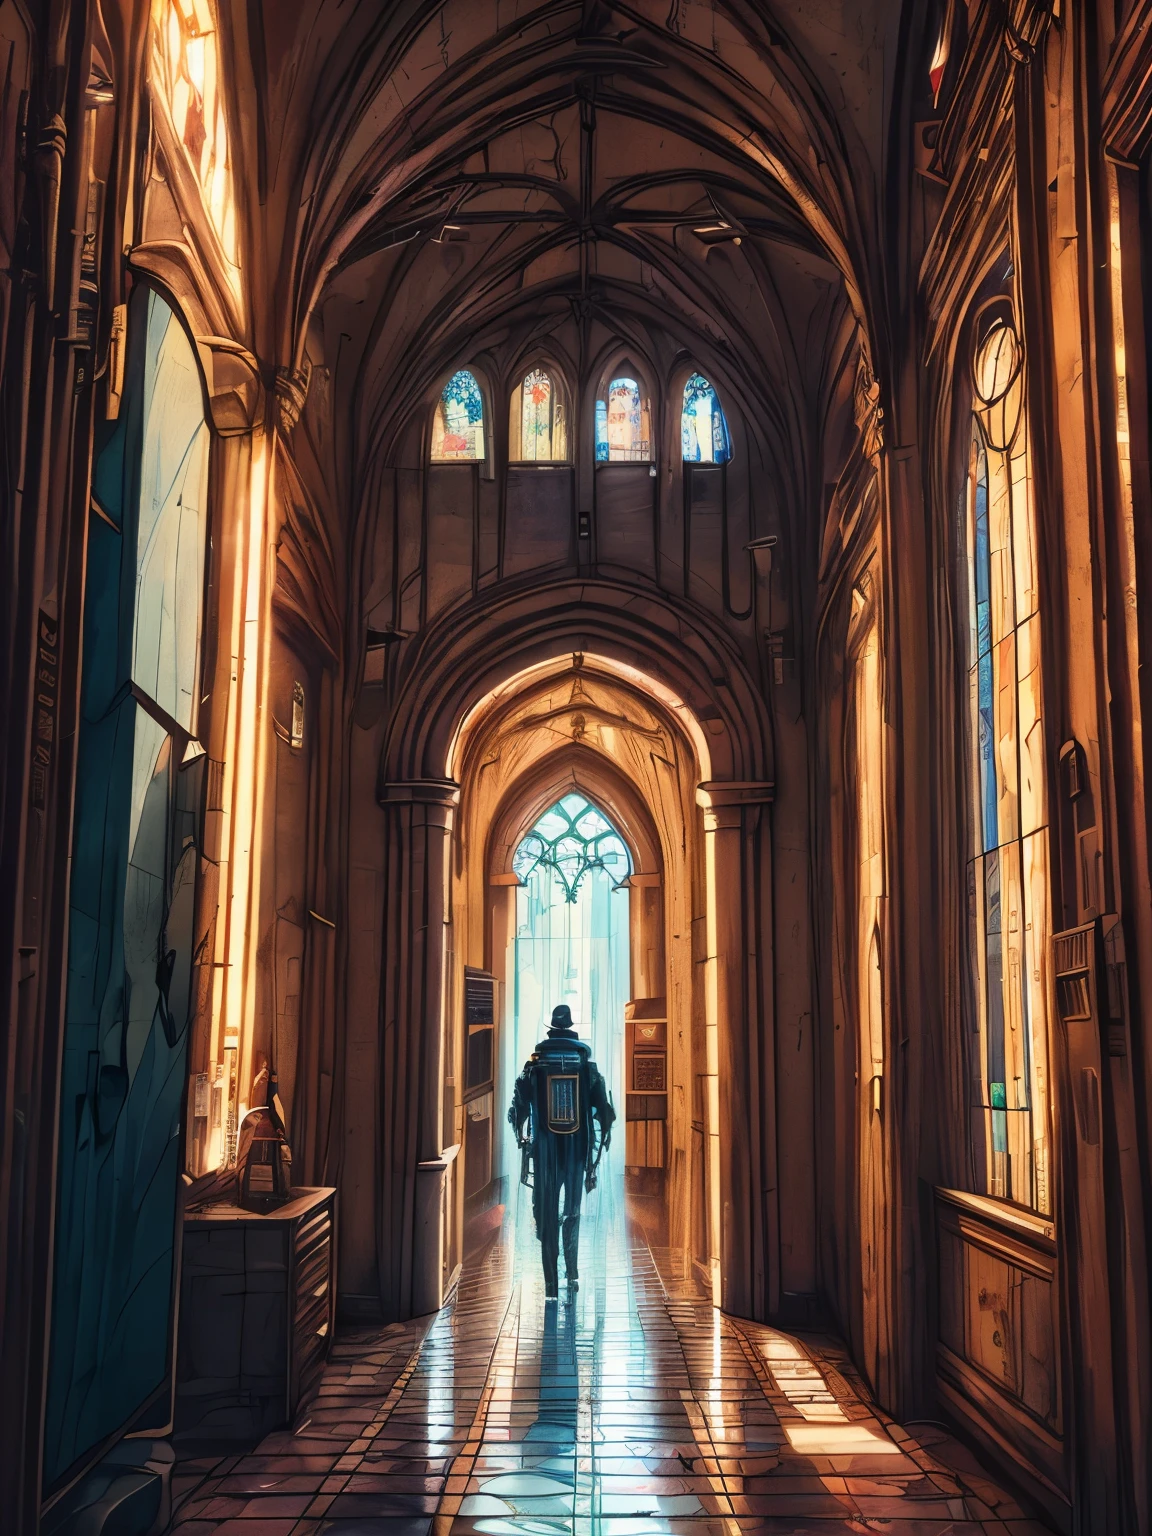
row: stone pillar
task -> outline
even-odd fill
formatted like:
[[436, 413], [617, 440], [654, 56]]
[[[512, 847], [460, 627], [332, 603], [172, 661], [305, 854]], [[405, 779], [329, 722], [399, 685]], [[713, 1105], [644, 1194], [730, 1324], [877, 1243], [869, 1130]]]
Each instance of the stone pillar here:
[[629, 889], [630, 971], [630, 996], [635, 999], [665, 996], [668, 989], [664, 961], [664, 924], [663, 881], [660, 873], [638, 873], [629, 877], [626, 883]]
[[762, 1319], [777, 1311], [779, 1303], [779, 1247], [776, 1186], [776, 1127], [773, 1021], [771, 1003], [771, 840], [767, 807], [774, 791], [770, 782], [712, 782], [700, 785], [696, 796], [704, 811], [707, 904], [705, 974], [705, 1125], [708, 1246], [715, 1303], [734, 1314]]
[[382, 1306], [387, 1320], [435, 1311], [443, 1301], [445, 1237], [450, 1214], [445, 1208], [445, 1182], [456, 1147], [445, 1148], [442, 1116], [445, 1049], [446, 933], [450, 919], [449, 857], [459, 786], [448, 779], [385, 783], [378, 797], [387, 817], [382, 998], [382, 1071], [379, 1142], [381, 1203], [378, 1215], [377, 1243]]
[[515, 1024], [514, 1006], [515, 976], [509, 973], [510, 954], [515, 937], [517, 910], [516, 892], [521, 882], [513, 872], [491, 875], [488, 880], [490, 951], [489, 968], [498, 982], [494, 1071], [495, 1099], [493, 1114], [493, 1179], [507, 1174], [518, 1179], [519, 1171], [512, 1157], [514, 1142], [504, 1117], [511, 1099], [514, 1077], [521, 1064], [513, 1059], [509, 1061], [509, 1032]]

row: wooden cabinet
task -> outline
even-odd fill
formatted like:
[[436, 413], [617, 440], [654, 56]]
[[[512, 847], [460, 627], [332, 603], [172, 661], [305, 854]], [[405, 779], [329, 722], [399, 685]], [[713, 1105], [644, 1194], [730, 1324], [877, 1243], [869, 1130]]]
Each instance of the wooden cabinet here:
[[259, 1214], [221, 1203], [185, 1215], [177, 1360], [175, 1427], [178, 1434], [188, 1439], [255, 1441], [271, 1429], [292, 1422], [300, 1402], [314, 1388], [322, 1371], [334, 1325], [335, 1285], [335, 1189], [324, 1188], [295, 1189], [289, 1202], [271, 1213]]
[[937, 1388], [941, 1405], [994, 1455], [1010, 1458], [1015, 1476], [1063, 1532], [1071, 1527], [1066, 1473], [1061, 1372], [1058, 1250], [1053, 1219], [997, 1198], [940, 1188], [936, 1190], [938, 1298]]

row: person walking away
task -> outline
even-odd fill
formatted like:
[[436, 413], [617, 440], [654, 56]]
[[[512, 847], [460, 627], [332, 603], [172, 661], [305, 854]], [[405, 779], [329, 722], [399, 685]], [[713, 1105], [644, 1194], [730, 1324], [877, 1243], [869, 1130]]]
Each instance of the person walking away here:
[[570, 1292], [578, 1290], [578, 1246], [582, 1196], [596, 1187], [599, 1160], [609, 1146], [615, 1111], [588, 1044], [578, 1038], [568, 1005], [554, 1007], [546, 1039], [539, 1043], [517, 1080], [508, 1117], [522, 1153], [521, 1182], [532, 1187], [536, 1235], [541, 1244], [546, 1299], [558, 1297], [558, 1261], [562, 1226], [566, 1281]]

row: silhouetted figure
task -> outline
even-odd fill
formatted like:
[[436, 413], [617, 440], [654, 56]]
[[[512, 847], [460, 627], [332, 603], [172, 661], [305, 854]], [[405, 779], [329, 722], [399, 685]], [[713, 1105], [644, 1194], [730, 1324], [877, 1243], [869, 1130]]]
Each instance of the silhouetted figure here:
[[[600, 1157], [610, 1144], [611, 1128], [616, 1117], [602, 1076], [591, 1058], [590, 1047], [578, 1038], [567, 1005], [554, 1008], [547, 1038], [539, 1043], [517, 1081], [508, 1118], [516, 1133], [522, 1153], [521, 1182], [532, 1187], [536, 1234], [541, 1244], [546, 1296], [551, 1299], [558, 1295], [558, 1259], [560, 1240], [560, 1198], [564, 1198], [563, 1243], [568, 1289], [577, 1290], [580, 1211], [583, 1191], [595, 1188]], [[594, 1135], [592, 1116], [599, 1124], [599, 1138]]]

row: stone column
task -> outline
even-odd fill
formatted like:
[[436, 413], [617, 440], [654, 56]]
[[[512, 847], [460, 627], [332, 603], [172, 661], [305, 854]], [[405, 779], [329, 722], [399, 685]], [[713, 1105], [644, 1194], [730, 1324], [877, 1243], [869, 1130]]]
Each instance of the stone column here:
[[509, 973], [509, 955], [515, 937], [517, 912], [516, 893], [521, 881], [514, 873], [504, 872], [488, 877], [490, 953], [489, 968], [498, 981], [497, 1016], [494, 1071], [495, 1101], [493, 1112], [493, 1179], [506, 1174], [518, 1179], [520, 1172], [513, 1159], [514, 1142], [504, 1117], [511, 1099], [515, 1074], [522, 1065], [513, 1058], [508, 1066], [508, 1036], [515, 1023], [514, 1007], [515, 976]]
[[774, 791], [770, 782], [711, 782], [700, 785], [696, 796], [704, 811], [707, 904], [705, 974], [705, 1093], [707, 1218], [714, 1301], [729, 1312], [764, 1319], [779, 1306], [779, 1244], [776, 1208], [775, 1082], [771, 990], [771, 841], [767, 807]]
[[634, 999], [664, 996], [668, 990], [664, 959], [664, 922], [663, 879], [660, 873], [638, 873], [629, 877], [626, 883], [629, 889], [630, 971], [630, 996]]
[[450, 919], [449, 857], [459, 786], [448, 779], [385, 783], [378, 797], [387, 817], [382, 1005], [382, 1073], [379, 1142], [381, 1196], [377, 1240], [382, 1305], [387, 1319], [419, 1315], [437, 1309], [443, 1301], [446, 1224], [445, 1187], [447, 1172], [457, 1148], [444, 1146], [442, 1115], [445, 1047], [446, 935]]

